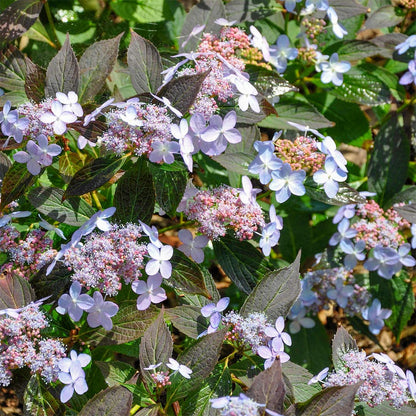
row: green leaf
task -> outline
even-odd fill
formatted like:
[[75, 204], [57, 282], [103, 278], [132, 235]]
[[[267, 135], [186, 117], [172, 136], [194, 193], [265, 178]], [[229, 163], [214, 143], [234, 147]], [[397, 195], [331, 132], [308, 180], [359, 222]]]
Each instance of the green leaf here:
[[341, 206], [348, 204], [357, 203], [365, 203], [365, 199], [352, 187], [345, 183], [339, 183], [339, 187], [338, 192], [334, 198], [328, 198], [323, 188], [313, 181], [312, 177], [308, 177], [305, 182], [305, 190], [307, 195], [316, 200], [330, 205]]
[[343, 20], [351, 17], [366, 13], [367, 11], [367, 7], [365, 7], [356, 0], [331, 0], [331, 5], [335, 10], [338, 16], [339, 20]]
[[353, 61], [363, 59], [372, 56], [385, 54], [386, 52], [384, 49], [369, 41], [357, 40], [345, 40], [331, 44], [329, 47], [324, 50], [324, 53], [330, 55], [335, 52], [337, 52], [340, 60], [344, 60]]
[[256, 285], [259, 279], [271, 270], [268, 265], [266, 260], [259, 251], [246, 241], [239, 241], [226, 235], [219, 240], [213, 241], [213, 246], [216, 259], [230, 279], [235, 283], [237, 287], [248, 295]]
[[170, 101], [171, 105], [181, 112], [183, 114], [187, 113], [194, 102], [199, 92], [203, 82], [208, 75], [209, 71], [199, 73], [192, 75], [184, 75], [177, 78], [173, 79], [161, 87], [157, 94], [160, 97], [165, 97]]
[[133, 303], [126, 301], [121, 304], [118, 312], [112, 319], [113, 323], [113, 327], [111, 331], [107, 331], [103, 328], [93, 329], [83, 327], [80, 333], [81, 339], [86, 339], [93, 345], [108, 345], [121, 344], [141, 338], [148, 327], [149, 327], [159, 314], [159, 310], [155, 308], [151, 307], [144, 311], [138, 311], [137, 309], [136, 302]]
[[296, 402], [301, 402], [309, 400], [313, 395], [322, 390], [319, 383], [308, 385], [309, 381], [314, 375], [304, 368], [290, 361], [287, 362], [282, 364], [283, 376], [287, 378], [290, 382], [293, 389], [294, 397]]
[[172, 265], [172, 276], [164, 282], [166, 284], [180, 291], [190, 294], [198, 294], [209, 297], [210, 296], [206, 288], [201, 268], [184, 254], [178, 250], [174, 249], [174, 253], [170, 261]]
[[137, 413], [134, 414], [134, 416], [158, 416], [159, 412], [159, 406], [155, 406], [152, 406], [140, 409]]
[[366, 403], [361, 403], [356, 406], [357, 415], [364, 416], [415, 416], [415, 408], [405, 405], [399, 408], [400, 409], [395, 409], [392, 405], [387, 402], [383, 402], [375, 407], [369, 407]]
[[100, 370], [105, 380], [109, 387], [117, 386], [121, 384], [129, 381], [136, 373], [136, 369], [127, 363], [118, 361], [105, 362], [99, 361], [94, 361], [94, 363]]
[[31, 377], [24, 393], [24, 407], [25, 415], [38, 416], [52, 416], [65, 413], [65, 407], [58, 398], [59, 396], [58, 390], [46, 385], [39, 375], [36, 374]]
[[226, 332], [225, 328], [214, 333], [204, 336], [191, 346], [191, 347], [178, 357], [178, 362], [187, 366], [193, 371], [190, 380], [179, 375], [172, 380], [172, 384], [167, 390], [167, 400], [168, 404], [172, 403], [177, 400], [186, 396], [192, 391], [199, 388], [204, 380], [209, 376], [217, 363]]
[[24, 55], [14, 46], [9, 44], [8, 48], [0, 53], [0, 87], [1, 87], [9, 91], [18, 92], [25, 92], [26, 65]]
[[322, 369], [331, 365], [329, 340], [325, 329], [319, 320], [315, 319], [315, 327], [310, 329], [306, 329], [302, 327], [300, 331], [291, 335], [292, 339], [292, 346], [288, 349], [290, 350], [289, 354], [292, 361], [299, 365], [304, 366], [310, 371], [315, 374], [321, 371]]
[[[257, 1], [259, 0], [231, 0], [225, 4], [225, 9], [226, 15], [228, 20], [237, 20], [238, 23], [249, 22], [255, 22], [259, 20], [263, 19], [275, 13], [276, 12], [275, 8], [276, 6], [269, 0]], [[269, 7], [272, 5], [273, 7]]]
[[68, 270], [68, 267], [62, 263], [58, 263], [49, 275], [46, 275], [46, 271], [47, 267], [44, 267], [35, 274], [30, 280], [30, 282], [38, 298], [41, 298], [51, 296], [50, 301], [58, 300], [64, 293], [68, 292], [71, 282], [72, 271]]
[[20, 308], [27, 305], [31, 302], [35, 300], [35, 295], [33, 290], [28, 281], [17, 275], [13, 274], [3, 274], [0, 278], [0, 309], [5, 309], [10, 308], [15, 309]]
[[343, 100], [360, 104], [373, 106], [391, 103], [391, 93], [388, 86], [374, 75], [370, 73], [364, 68], [356, 66], [343, 75], [344, 80], [342, 85], [334, 88], [331, 90], [331, 94]]
[[357, 146], [361, 146], [365, 140], [372, 140], [372, 135], [370, 129], [368, 120], [358, 105], [340, 100], [328, 93], [313, 94], [308, 96], [308, 100], [327, 118], [331, 121], [335, 123], [334, 127], [325, 129], [325, 134], [329, 135], [337, 140], [341, 140], [342, 142]]
[[114, 387], [110, 387], [99, 393], [90, 400], [86, 404], [78, 415], [81, 416], [111, 416], [115, 415], [122, 416], [129, 416], [133, 398], [133, 394], [123, 386], [115, 386]]
[[127, 56], [128, 66], [132, 84], [137, 93], [139, 94], [148, 92], [155, 93], [162, 83], [163, 79], [161, 73], [163, 69], [161, 58], [157, 48], [149, 41], [140, 36], [136, 32], [132, 31], [131, 34], [131, 41], [128, 49]]
[[80, 59], [79, 64], [80, 75], [79, 100], [81, 104], [93, 99], [103, 89], [106, 79], [111, 72], [117, 59], [119, 45], [123, 32], [117, 36], [117, 37], [96, 42], [87, 48]]
[[0, 14], [0, 40], [9, 42], [19, 37], [27, 31], [34, 23], [37, 19], [43, 7], [43, 2], [38, 0], [16, 0]]
[[322, 115], [309, 103], [294, 97], [290, 98], [283, 96], [276, 107], [279, 116], [271, 115], [267, 117], [259, 123], [260, 127], [276, 129], [293, 129], [295, 128], [287, 123], [288, 121], [295, 122], [302, 124], [307, 125], [311, 128], [318, 129], [328, 127], [332, 127], [334, 124]]
[[162, 306], [158, 317], [145, 332], [142, 338], [140, 346], [140, 352], [139, 356], [141, 373], [148, 384], [152, 386], [154, 382], [149, 372], [144, 369], [150, 366], [161, 363], [167, 363], [172, 356], [173, 348], [172, 336], [164, 320], [164, 310]]
[[[221, 27], [214, 22], [219, 18], [226, 18], [225, 8], [222, 0], [204, 0], [194, 5], [186, 17], [180, 35], [180, 52], [190, 52], [196, 50], [204, 32], [207, 33], [219, 34]], [[192, 36], [188, 39], [194, 27], [204, 25], [204, 30], [196, 35]], [[188, 40], [186, 45], [182, 46], [183, 42]]]
[[246, 316], [251, 313], [256, 312], [260, 312], [265, 313], [270, 320], [274, 322], [280, 316], [286, 317], [289, 311], [301, 293], [301, 286], [299, 277], [300, 257], [300, 251], [295, 261], [290, 265], [279, 270], [270, 272], [264, 276], [247, 298], [239, 313]]
[[117, 15], [128, 21], [135, 21], [142, 23], [159, 22], [165, 20], [166, 8], [166, 0], [156, 0], [148, 1], [144, 0], [136, 1], [114, 0], [108, 3]]
[[395, 210], [405, 219], [411, 223], [416, 223], [416, 203], [411, 203], [406, 205], [394, 207], [394, 211]]
[[262, 372], [264, 368], [264, 359], [257, 355], [246, 355], [235, 363], [230, 366], [230, 369], [235, 377], [242, 381], [246, 386], [250, 387], [253, 381], [254, 377]]
[[281, 363], [278, 357], [274, 362], [271, 367], [257, 375], [253, 380], [252, 384], [247, 392], [247, 396], [256, 402], [264, 404], [267, 409], [275, 412], [282, 413], [283, 411], [283, 405], [285, 394], [285, 389], [283, 379]]
[[64, 191], [58, 188], [52, 188], [38, 187], [32, 189], [27, 196], [29, 201], [41, 214], [46, 215], [56, 221], [78, 227], [91, 218], [95, 211], [86, 201], [78, 197], [73, 197], [67, 200], [61, 201], [64, 197]]
[[[230, 172], [234, 172], [241, 175], [247, 175], [248, 171], [248, 165], [252, 162], [254, 158], [252, 155], [241, 152], [234, 152], [226, 152], [217, 156], [214, 156], [213, 159], [226, 169], [226, 170]], [[231, 148], [231, 146], [228, 147]]]
[[64, 194], [64, 198], [70, 198], [74, 196], [79, 196], [97, 189], [109, 181], [122, 167], [126, 160], [127, 156], [122, 157], [112, 156], [98, 158], [87, 164], [76, 173], [71, 180]]
[[323, 416], [348, 415], [352, 413], [354, 406], [355, 396], [359, 387], [360, 387], [362, 383], [358, 383], [353, 385], [330, 387], [325, 389], [318, 393], [305, 403], [297, 403], [287, 410], [289, 415], [300, 416]]
[[70, 91], [78, 92], [80, 77], [80, 71], [77, 59], [70, 44], [69, 35], [67, 34], [66, 39], [61, 49], [55, 57], [50, 62], [46, 71], [45, 94], [48, 97], [55, 97], [56, 92], [62, 92], [66, 94]]
[[27, 97], [37, 103], [39, 103], [44, 97], [45, 82], [46, 74], [45, 70], [34, 63], [27, 57], [25, 57], [26, 65], [26, 71], [25, 90]]
[[203, 332], [208, 328], [209, 324], [206, 318], [201, 315], [201, 307], [190, 305], [183, 305], [168, 309], [164, 312], [168, 318], [177, 329], [186, 335], [194, 339], [197, 339], [199, 335]]
[[396, 15], [395, 11], [395, 7], [392, 5], [387, 5], [379, 8], [369, 15], [365, 23], [364, 28], [367, 29], [377, 29], [394, 26], [401, 22], [404, 18], [404, 15], [400, 16]]
[[36, 177], [29, 173], [25, 164], [17, 163], [15, 162], [10, 168], [7, 172], [3, 180], [1, 190], [1, 195], [0, 210], [2, 211], [7, 205], [16, 200], [20, 198], [25, 192], [33, 183]]
[[332, 342], [332, 360], [335, 370], [343, 370], [344, 366], [343, 356], [348, 352], [352, 350], [359, 350], [356, 342], [349, 334], [347, 330], [341, 326], [339, 326]]
[[160, 207], [166, 212], [172, 216], [175, 212], [184, 194], [188, 178], [187, 171], [181, 168], [176, 171], [171, 171], [165, 170], [159, 166], [152, 164], [150, 166], [150, 171], [152, 175], [155, 187], [156, 199]]
[[409, 141], [398, 120], [394, 114], [387, 123], [381, 126], [381, 128], [375, 139], [374, 148], [369, 164], [368, 171], [368, 187], [369, 191], [377, 193], [379, 205], [382, 205], [400, 191], [407, 178], [407, 173], [410, 150]]
[[115, 219], [124, 223], [133, 222], [138, 222], [139, 219], [145, 223], [149, 223], [154, 211], [155, 201], [155, 192], [153, 180], [148, 167], [147, 162], [144, 158], [139, 158], [135, 164], [126, 171], [117, 183], [117, 187], [114, 196], [114, 205], [116, 208]]
[[212, 416], [214, 410], [211, 406], [211, 400], [215, 398], [226, 396], [230, 394], [232, 388], [232, 384], [230, 372], [228, 368], [224, 366], [217, 366], [214, 370], [212, 375], [206, 379], [201, 388], [189, 394], [189, 395], [181, 405], [181, 410], [183, 415], [204, 416]]

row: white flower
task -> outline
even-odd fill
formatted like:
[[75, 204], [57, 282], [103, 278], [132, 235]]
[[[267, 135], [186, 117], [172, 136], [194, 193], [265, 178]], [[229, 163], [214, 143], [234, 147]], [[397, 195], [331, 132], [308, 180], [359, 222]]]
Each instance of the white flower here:
[[67, 124], [75, 122], [77, 120], [77, 116], [73, 113], [68, 111], [65, 111], [62, 103], [58, 101], [54, 101], [51, 106], [51, 111], [46, 112], [41, 115], [40, 118], [41, 121], [46, 124], [53, 124], [54, 134], [60, 135], [64, 134], [67, 130]]
[[186, 366], [178, 363], [179, 362], [172, 358], [169, 358], [169, 363], [166, 364], [167, 367], [174, 371], [178, 371], [182, 376], [188, 379], [191, 379], [190, 374], [192, 374], [192, 370]]
[[67, 95], [61, 92], [57, 92], [56, 94], [56, 98], [60, 103], [64, 105], [63, 107], [63, 111], [71, 112], [77, 116], [78, 117], [82, 117], [83, 115], [83, 110], [81, 104], [78, 103], [78, 98], [77, 94], [73, 91], [69, 91]]
[[200, 235], [193, 238], [192, 234], [189, 230], [183, 229], [178, 232], [178, 236], [182, 243], [183, 243], [178, 249], [188, 256], [192, 258], [196, 263], [202, 263], [204, 259], [204, 253], [203, 248], [208, 244], [209, 240], [205, 235]]
[[339, 62], [339, 58], [337, 52], [331, 55], [329, 62], [323, 62], [320, 64], [320, 68], [322, 71], [321, 77], [321, 81], [326, 84], [331, 82], [335, 85], [338, 86], [342, 85], [343, 81], [343, 76], [342, 74], [350, 70], [351, 64], [347, 61], [343, 61]]
[[148, 244], [147, 247], [151, 259], [146, 265], [145, 272], [150, 276], [157, 274], [159, 271], [162, 277], [167, 279], [171, 276], [172, 270], [172, 266], [169, 261], [173, 254], [173, 249], [170, 245], [163, 246], [160, 248], [152, 244]]

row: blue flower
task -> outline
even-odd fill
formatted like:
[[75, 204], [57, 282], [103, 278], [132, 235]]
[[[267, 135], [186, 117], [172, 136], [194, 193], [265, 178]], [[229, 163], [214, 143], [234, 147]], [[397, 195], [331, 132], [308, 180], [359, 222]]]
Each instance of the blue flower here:
[[416, 35], [411, 35], [403, 42], [395, 46], [395, 50], [397, 50], [399, 55], [404, 54], [409, 48], [416, 47]]
[[401, 268], [400, 257], [396, 251], [390, 247], [376, 246], [373, 251], [373, 257], [368, 259], [364, 264], [365, 268], [370, 271], [374, 271], [377, 270], [378, 275], [386, 279], [391, 279], [394, 274], [398, 272]]
[[392, 315], [392, 311], [388, 309], [382, 309], [380, 301], [378, 299], [374, 299], [372, 305], [366, 308], [362, 312], [362, 316], [364, 319], [369, 321], [369, 328], [371, 333], [378, 335], [384, 326], [384, 320], [388, 319]]
[[270, 189], [276, 191], [276, 200], [280, 203], [282, 203], [289, 199], [292, 193], [297, 196], [301, 196], [305, 194], [305, 188], [303, 184], [306, 176], [306, 172], [304, 170], [300, 170], [293, 172], [291, 166], [287, 163], [283, 163], [281, 170], [273, 171], [271, 175], [273, 179], [269, 186]]

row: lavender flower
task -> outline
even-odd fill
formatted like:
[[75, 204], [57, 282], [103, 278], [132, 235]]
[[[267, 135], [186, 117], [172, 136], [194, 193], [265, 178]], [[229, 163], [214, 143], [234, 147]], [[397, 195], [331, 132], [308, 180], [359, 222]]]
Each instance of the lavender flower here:
[[284, 318], [281, 316], [276, 319], [275, 327], [266, 327], [265, 331], [266, 335], [272, 338], [271, 344], [275, 350], [282, 351], [284, 344], [290, 346], [292, 345], [292, 341], [290, 335], [284, 331], [285, 321], [284, 323]]
[[411, 35], [403, 42], [395, 46], [395, 51], [396, 49], [399, 55], [406, 53], [409, 48], [411, 48], [416, 47], [416, 35]]
[[91, 121], [95, 121], [97, 116], [102, 113], [102, 110], [112, 104], [114, 100], [114, 98], [111, 98], [105, 102], [100, 106], [98, 107], [91, 113], [84, 118], [84, 122], [83, 125], [84, 127], [88, 125]]
[[78, 281], [74, 281], [71, 286], [69, 290], [69, 294], [64, 294], [59, 298], [58, 305], [56, 309], [57, 312], [63, 315], [67, 313], [73, 321], [78, 322], [81, 318], [83, 311], [90, 309], [94, 305], [94, 301], [89, 295], [85, 294], [81, 294], [82, 286]]
[[201, 308], [201, 314], [205, 317], [210, 318], [210, 324], [207, 330], [208, 334], [216, 331], [220, 324], [222, 315], [221, 314], [227, 307], [230, 301], [230, 298], [224, 297], [217, 302], [217, 304], [213, 303], [208, 304]]
[[285, 0], [285, 4], [284, 5], [287, 11], [293, 13], [295, 9], [297, 3], [301, 2], [301, 0]]
[[149, 238], [152, 244], [158, 248], [161, 248], [163, 245], [159, 239], [158, 229], [154, 226], [151, 227], [139, 220], [139, 222], [142, 228], [142, 230]]
[[391, 279], [393, 275], [399, 271], [401, 267], [398, 270], [396, 265], [400, 262], [400, 258], [396, 251], [389, 247], [384, 247], [379, 245], [374, 248], [372, 253], [373, 257], [369, 258], [364, 264], [364, 266], [367, 270], [372, 271], [377, 270], [378, 275], [386, 279]]
[[104, 301], [102, 294], [96, 290], [93, 295], [94, 305], [87, 310], [88, 314], [87, 320], [88, 324], [91, 328], [95, 328], [99, 326], [103, 326], [107, 331], [111, 330], [113, 326], [111, 318], [117, 313], [119, 309], [118, 305], [112, 302], [108, 301]]
[[334, 217], [333, 219], [333, 223], [336, 224], [340, 222], [343, 218], [350, 219], [355, 216], [355, 210], [356, 204], [349, 204], [343, 206], [338, 209], [337, 213]]
[[283, 351], [282, 349], [278, 349], [276, 350], [271, 341], [268, 346], [260, 346], [257, 350], [257, 354], [261, 357], [265, 359], [264, 366], [265, 370], [271, 367], [277, 357], [279, 357], [282, 364], [283, 363], [289, 361], [290, 358], [288, 354]]
[[0, 228], [5, 226], [6, 225], [10, 222], [11, 222], [13, 218], [22, 218], [30, 216], [32, 213], [29, 211], [16, 211], [9, 214], [7, 214], [3, 215], [0, 219]]
[[27, 128], [29, 124], [29, 119], [25, 117], [23, 118], [18, 118], [14, 121], [9, 121], [12, 117], [9, 112], [9, 120], [7, 119], [4, 120], [1, 126], [2, 133], [9, 138], [13, 137], [17, 143], [21, 143], [23, 139], [23, 133]]
[[406, 377], [410, 394], [414, 402], [416, 402], [416, 384], [414, 374], [409, 370], [407, 370], [406, 373]]
[[86, 367], [91, 361], [91, 356], [88, 354], [82, 353], [78, 355], [73, 349], [70, 353], [70, 358], [65, 357], [60, 360], [58, 364], [60, 371], [66, 373], [75, 372], [79, 371], [76, 369]]
[[138, 120], [138, 115], [136, 109], [132, 106], [128, 106], [126, 109], [125, 114], [121, 114], [120, 117], [123, 121], [131, 126], [136, 127], [140, 127], [144, 124], [143, 120], [139, 119]]
[[277, 224], [274, 222], [265, 225], [262, 230], [261, 238], [259, 242], [259, 245], [262, 251], [265, 256], [269, 256], [271, 252], [271, 248], [277, 244], [280, 238], [280, 232], [277, 228]]
[[338, 225], [337, 230], [338, 228], [338, 232], [337, 232], [333, 235], [329, 241], [329, 245], [334, 246], [339, 244], [343, 241], [349, 240], [350, 239], [356, 236], [357, 232], [357, 231], [351, 228], [350, 227], [350, 223], [348, 219], [344, 218]]
[[29, 152], [21, 151], [17, 152], [14, 156], [15, 161], [19, 163], [27, 163], [27, 168], [29, 172], [33, 175], [39, 175], [42, 166], [49, 166], [52, 164], [53, 156], [56, 156], [60, 154], [62, 150], [60, 146], [54, 144], [48, 145], [48, 139], [45, 135], [41, 134], [37, 137], [38, 145], [33, 140], [29, 140], [27, 144], [27, 151]]
[[277, 40], [276, 45], [270, 47], [270, 61], [276, 68], [279, 73], [285, 72], [287, 65], [287, 60], [294, 60], [298, 55], [298, 50], [295, 48], [291, 48], [289, 39], [287, 35], [280, 35]]
[[[262, 150], [250, 164], [248, 168], [248, 171], [253, 174], [257, 174], [259, 177], [260, 183], [264, 184], [268, 184], [272, 178], [271, 173], [278, 170], [282, 168], [283, 162], [279, 159], [278, 159], [274, 153], [274, 149], [264, 148], [266, 149]], [[274, 143], [270, 142], [272, 145]]]
[[172, 266], [169, 261], [173, 254], [173, 249], [170, 245], [163, 246], [160, 248], [150, 243], [147, 247], [151, 259], [146, 265], [146, 273], [150, 276], [157, 274], [160, 270], [160, 274], [166, 279], [170, 277], [172, 272]]
[[316, 375], [311, 378], [308, 382], [308, 386], [309, 385], [316, 383], [321, 382], [327, 377], [329, 369], [329, 367], [327, 367], [322, 370]]
[[341, 39], [348, 33], [346, 29], [343, 25], [338, 22], [338, 16], [333, 7], [328, 7], [326, 11], [327, 11], [327, 15], [329, 19], [332, 24], [332, 28], [333, 32], [337, 37]]
[[378, 299], [374, 299], [372, 305], [366, 308], [362, 312], [362, 317], [370, 322], [369, 327], [371, 333], [378, 335], [384, 326], [384, 320], [388, 319], [392, 315], [392, 311], [388, 309], [382, 309], [380, 301]]
[[178, 236], [182, 243], [183, 243], [178, 249], [188, 256], [192, 258], [196, 263], [202, 263], [204, 259], [204, 253], [203, 248], [208, 244], [209, 240], [205, 235], [195, 236], [197, 237], [193, 238], [192, 234], [189, 230], [183, 229], [178, 232]]
[[162, 302], [167, 299], [167, 297], [164, 289], [160, 287], [163, 279], [160, 274], [156, 274], [148, 277], [147, 282], [140, 280], [132, 282], [132, 290], [136, 293], [140, 295], [137, 300], [137, 310], [145, 310], [149, 307], [152, 302], [156, 304]]
[[177, 371], [184, 377], [188, 379], [192, 378], [191, 377], [190, 374], [192, 374], [192, 370], [186, 366], [178, 363], [179, 362], [172, 358], [169, 358], [169, 363], [166, 363], [166, 366], [172, 370], [176, 372]]
[[53, 101], [51, 107], [51, 111], [48, 111], [42, 114], [40, 118], [41, 121], [46, 124], [52, 124], [53, 128], [55, 134], [60, 135], [64, 134], [67, 130], [67, 124], [75, 122], [77, 120], [77, 116], [73, 113], [68, 111], [65, 111], [62, 103], [58, 101]]
[[335, 85], [338, 86], [342, 85], [343, 81], [343, 76], [342, 74], [350, 70], [351, 66], [350, 62], [344, 61], [339, 62], [339, 58], [337, 52], [331, 55], [329, 62], [323, 62], [319, 65], [322, 72], [321, 75], [321, 80], [325, 85], [331, 82]]
[[172, 164], [174, 162], [174, 158], [173, 154], [180, 152], [180, 147], [177, 142], [169, 141], [164, 142], [153, 142], [152, 146], [153, 148], [152, 152], [149, 155], [149, 161], [156, 163], [163, 161], [168, 164]]
[[61, 92], [57, 92], [56, 94], [56, 98], [62, 105], [63, 103], [63, 111], [66, 112], [70, 112], [74, 114], [78, 117], [82, 117], [83, 115], [83, 110], [81, 104], [78, 103], [78, 95], [73, 91], [71, 91], [67, 93], [69, 94], [65, 94]]
[[340, 169], [332, 157], [327, 157], [325, 161], [325, 166], [324, 170], [319, 170], [315, 172], [313, 176], [313, 180], [320, 185], [323, 185], [326, 195], [330, 198], [334, 198], [338, 192], [339, 186], [338, 182], [346, 181], [347, 174]]
[[334, 300], [340, 307], [345, 308], [347, 305], [349, 298], [353, 295], [354, 291], [353, 286], [348, 285], [344, 285], [344, 280], [341, 278], [337, 278], [335, 285], [335, 289], [328, 290], [327, 294], [328, 298]]
[[60, 396], [61, 403], [65, 403], [71, 399], [75, 391], [76, 393], [81, 395], [88, 391], [88, 386], [85, 379], [85, 372], [78, 366], [77, 369], [72, 371], [68, 373], [64, 372], [60, 372], [58, 377], [61, 382], [66, 385], [62, 390]]
[[408, 71], [404, 74], [402, 76], [399, 81], [399, 84], [404, 85], [408, 85], [412, 83], [416, 84], [416, 57], [415, 59], [410, 61], [408, 65]]
[[283, 163], [282, 168], [277, 171], [273, 171], [271, 175], [273, 179], [269, 186], [270, 189], [276, 191], [276, 200], [280, 203], [282, 203], [289, 199], [292, 193], [297, 196], [301, 196], [305, 194], [305, 188], [303, 184], [307, 173], [303, 170], [292, 172], [291, 166], [287, 163]]
[[366, 244], [364, 240], [359, 240], [354, 246], [354, 243], [347, 239], [343, 239], [340, 244], [342, 251], [347, 254], [344, 259], [344, 264], [347, 269], [352, 270], [356, 265], [358, 261], [363, 261], [365, 258], [365, 253], [362, 252], [366, 249]]

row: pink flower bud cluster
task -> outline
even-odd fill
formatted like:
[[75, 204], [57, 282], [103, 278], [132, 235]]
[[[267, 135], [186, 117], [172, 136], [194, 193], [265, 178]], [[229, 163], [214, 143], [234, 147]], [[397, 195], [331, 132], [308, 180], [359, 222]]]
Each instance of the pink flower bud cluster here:
[[156, 372], [151, 374], [151, 376], [155, 383], [157, 387], [158, 388], [162, 388], [166, 386], [171, 384], [169, 373], [169, 372], [165, 371], [167, 372], [159, 371], [161, 372]]
[[[302, 292], [300, 298], [302, 305], [306, 308], [306, 313], [311, 312], [315, 314], [323, 309], [329, 309], [329, 306], [334, 303], [342, 307], [347, 315], [352, 316], [360, 314], [362, 309], [366, 307], [370, 299], [370, 295], [367, 289], [356, 283], [352, 271], [347, 270], [342, 267], [337, 268], [321, 269], [310, 271], [305, 274], [302, 281]], [[344, 292], [339, 285], [339, 281], [343, 282]]]
[[396, 249], [406, 242], [400, 231], [411, 228], [409, 222], [403, 219], [395, 210], [390, 208], [385, 212], [374, 200], [370, 200], [364, 204], [357, 205], [356, 214], [359, 220], [351, 224], [351, 228], [358, 232], [354, 239], [355, 241], [364, 240], [366, 243], [366, 248], [369, 250], [379, 245], [386, 247], [391, 247]]
[[52, 248], [53, 242], [50, 238], [45, 237], [45, 231], [36, 229], [29, 232], [23, 240], [16, 241], [20, 234], [13, 226], [0, 227], [0, 252], [7, 253], [10, 261], [2, 265], [0, 271], [2, 273], [13, 273], [28, 280], [45, 265], [49, 263], [56, 253]]
[[140, 226], [132, 224], [128, 224], [123, 226], [113, 226], [111, 230], [103, 233], [93, 233], [87, 236], [83, 245], [70, 248], [65, 254], [64, 259], [65, 265], [74, 272], [72, 280], [78, 282], [89, 289], [94, 288], [110, 296], [116, 295], [121, 288], [122, 281], [128, 284], [136, 280], [142, 275], [140, 270], [144, 268], [144, 258], [147, 253], [146, 245], [138, 243], [137, 240], [142, 236]]
[[222, 317], [222, 324], [226, 327], [230, 328], [227, 334], [227, 339], [238, 344], [252, 348], [252, 349], [255, 354], [260, 346], [267, 346], [267, 344], [270, 339], [266, 334], [266, 328], [271, 326], [267, 319], [266, 315], [262, 313], [251, 313], [246, 318], [233, 311], [231, 311]]
[[312, 42], [317, 43], [317, 36], [318, 36], [322, 33], [326, 33], [326, 28], [325, 30], [326, 23], [324, 19], [314, 18], [315, 17], [310, 17], [308, 18], [304, 18], [301, 23], [303, 29], [306, 35]]
[[416, 0], [400, 0], [400, 4], [405, 7], [409, 9], [413, 9], [416, 8]]
[[[146, 104], [133, 100], [127, 102], [126, 108], [113, 109], [105, 114], [108, 126], [108, 130], [99, 138], [99, 142], [108, 150], [120, 155], [127, 151], [131, 151], [138, 156], [151, 154], [153, 143], [159, 142], [163, 143], [171, 141], [173, 137], [170, 130], [172, 120], [169, 116], [167, 107], [162, 105]], [[137, 115], [134, 120], [129, 120], [126, 116], [128, 108], [133, 108]]]
[[59, 360], [65, 356], [65, 347], [60, 341], [53, 339], [45, 338], [41, 336], [41, 330], [47, 327], [48, 323], [44, 314], [39, 309], [39, 305], [32, 303], [23, 308], [12, 317], [7, 314], [0, 316], [0, 385], [6, 386], [10, 384], [12, 377], [12, 370], [26, 366], [30, 368], [31, 372], [40, 374], [47, 383], [57, 380], [59, 369], [58, 364]]
[[230, 70], [224, 62], [216, 56], [219, 55], [239, 72], [245, 70], [245, 62], [240, 58], [241, 52], [250, 49], [250, 41], [246, 33], [240, 29], [235, 27], [223, 27], [219, 36], [209, 33], [204, 33], [202, 40], [196, 52], [201, 55], [196, 55], [194, 67], [178, 71], [178, 76], [189, 75], [210, 71], [203, 83], [195, 101], [191, 109], [191, 113], [200, 113], [204, 115], [207, 121], [217, 111], [218, 107], [217, 101], [224, 102], [233, 97], [235, 88], [227, 78], [230, 74]]
[[245, 205], [239, 197], [241, 190], [225, 186], [221, 186], [212, 190], [202, 190], [198, 191], [186, 201], [186, 206], [184, 212], [188, 219], [197, 221], [200, 225], [198, 231], [212, 239], [216, 239], [226, 235], [227, 230], [232, 230], [240, 240], [251, 239], [254, 233], [259, 227], [263, 227], [265, 223], [261, 208], [258, 204], [249, 203]]
[[325, 159], [326, 155], [318, 150], [317, 143], [315, 139], [309, 137], [301, 136], [292, 141], [287, 139], [280, 139], [275, 141], [275, 152], [278, 158], [287, 163], [291, 166], [292, 170], [305, 170], [307, 174], [311, 175], [324, 167]]
[[386, 364], [375, 360], [371, 360], [366, 355], [364, 351], [352, 350], [342, 356], [343, 367], [330, 374], [324, 383], [326, 387], [351, 385], [363, 381], [362, 386], [358, 389], [357, 396], [359, 401], [367, 403], [370, 407], [374, 407], [385, 401], [389, 401], [393, 407], [398, 408], [408, 403], [410, 399], [407, 390], [407, 380], [399, 377], [397, 373], [391, 371]]
[[54, 132], [53, 125], [44, 123], [40, 120], [42, 115], [47, 112], [50, 112], [52, 104], [55, 100], [54, 98], [49, 98], [39, 103], [27, 102], [19, 106], [17, 110], [18, 110], [19, 115], [25, 117], [29, 120], [29, 124], [23, 133], [24, 138], [29, 139], [35, 139], [38, 135], [42, 134], [46, 136], [54, 136]]

